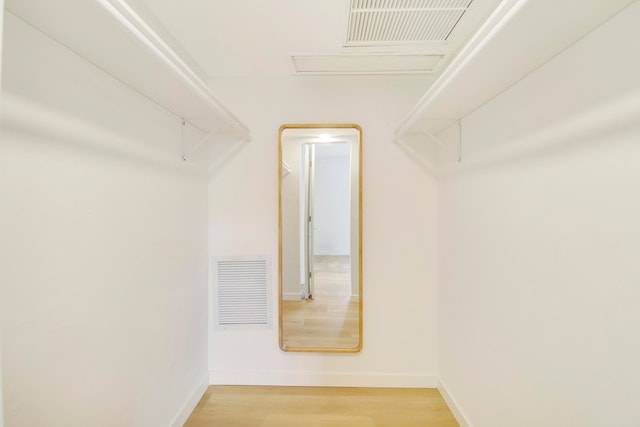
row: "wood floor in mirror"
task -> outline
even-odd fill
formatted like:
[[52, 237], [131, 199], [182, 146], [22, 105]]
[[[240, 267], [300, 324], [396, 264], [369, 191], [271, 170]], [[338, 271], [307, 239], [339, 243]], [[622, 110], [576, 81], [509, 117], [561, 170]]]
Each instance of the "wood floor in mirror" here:
[[314, 287], [313, 299], [305, 300], [287, 300], [283, 301], [284, 320], [283, 329], [286, 345], [290, 347], [305, 347], [348, 348], [357, 346], [359, 339], [359, 303], [351, 298], [351, 264], [349, 256], [315, 256], [313, 265]]

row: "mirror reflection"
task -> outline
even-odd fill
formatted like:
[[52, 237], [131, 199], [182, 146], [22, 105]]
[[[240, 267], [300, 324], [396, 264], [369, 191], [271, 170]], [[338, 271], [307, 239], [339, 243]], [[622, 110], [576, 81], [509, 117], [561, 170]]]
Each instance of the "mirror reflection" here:
[[361, 227], [361, 129], [356, 125], [283, 125], [280, 129], [279, 151], [280, 155], [279, 203], [280, 239], [279, 286], [280, 348], [286, 351], [320, 351], [353, 352], [360, 351], [362, 340]]

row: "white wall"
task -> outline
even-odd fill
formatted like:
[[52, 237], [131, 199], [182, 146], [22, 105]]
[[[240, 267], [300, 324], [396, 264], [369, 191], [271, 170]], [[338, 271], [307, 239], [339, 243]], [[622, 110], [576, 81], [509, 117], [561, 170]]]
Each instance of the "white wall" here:
[[302, 167], [302, 161], [301, 144], [288, 144], [284, 142], [282, 151], [283, 161], [289, 166], [289, 173], [281, 177], [282, 216], [282, 240], [283, 262], [282, 270], [283, 294], [286, 299], [297, 300], [301, 299], [301, 284], [305, 283], [305, 267], [306, 261], [301, 253], [301, 249], [304, 245], [305, 237], [302, 232], [306, 226], [306, 222], [299, 220], [304, 216], [301, 212], [302, 207], [300, 201], [304, 193], [304, 188], [300, 185], [301, 173], [306, 169]]
[[[79, 58], [13, 16], [6, 13], [3, 89], [22, 95], [52, 110], [33, 109], [19, 120], [3, 121], [0, 149], [0, 260], [0, 284], [5, 416], [7, 426], [48, 427], [78, 425], [178, 426], [207, 384], [207, 179], [189, 172], [189, 168], [127, 156], [126, 151], [114, 151], [111, 146], [139, 145], [171, 154], [180, 152], [178, 119]], [[47, 126], [57, 131], [48, 137]]]
[[640, 263], [640, 200], [638, 193], [640, 178], [640, 65], [637, 23], [640, 19], [640, 1], [636, 3], [463, 121], [465, 154], [462, 166], [450, 170], [441, 187], [441, 264], [439, 373], [444, 391], [468, 424], [476, 427], [527, 426], [637, 426], [640, 419], [637, 397], [640, 393]]
[[[414, 386], [435, 385], [437, 341], [436, 336], [436, 187], [435, 182], [391, 142], [393, 130], [418, 99], [424, 88], [421, 80], [392, 79], [291, 77], [284, 79], [220, 79], [212, 82], [212, 88], [252, 129], [253, 141], [210, 179], [210, 245], [212, 256], [263, 254], [271, 255], [273, 268], [272, 275], [273, 328], [267, 330], [211, 331], [209, 365], [212, 383], [372, 385]], [[285, 353], [278, 349], [277, 312], [277, 178], [277, 147], [278, 127], [285, 123], [357, 123], [363, 128], [363, 227], [364, 345], [361, 353], [353, 355], [307, 354]]]
[[314, 254], [319, 255], [349, 255], [351, 251], [350, 238], [351, 234], [350, 229], [351, 218], [350, 179], [350, 146], [346, 144], [340, 145], [335, 144], [325, 145], [319, 144], [316, 148], [314, 169], [315, 168], [314, 188], [315, 192], [313, 209], [314, 227]]
[[[0, 315], [0, 427], [4, 427], [3, 404], [2, 391], [3, 387], [2, 372], [2, 333], [1, 312]], [[4, 22], [4, 0], [0, 0], [0, 62], [0, 91], [2, 86], [1, 82], [2, 80], [2, 48], [3, 44]]]

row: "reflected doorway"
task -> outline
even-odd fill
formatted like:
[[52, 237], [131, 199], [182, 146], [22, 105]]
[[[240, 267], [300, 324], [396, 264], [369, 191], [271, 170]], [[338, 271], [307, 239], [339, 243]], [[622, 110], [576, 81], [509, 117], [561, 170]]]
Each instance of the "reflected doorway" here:
[[[315, 266], [316, 260], [337, 260], [351, 262], [351, 187], [350, 183], [351, 173], [351, 145], [344, 143], [317, 144], [311, 143], [304, 144], [301, 151], [300, 198], [300, 238], [301, 282], [300, 297], [305, 300], [314, 299], [317, 291], [324, 292], [320, 289], [316, 289], [316, 270], [322, 274], [325, 263], [318, 270]], [[349, 297], [353, 290], [351, 284], [351, 276], [347, 276], [345, 287], [339, 290]], [[333, 288], [331, 293], [335, 295], [338, 289]], [[323, 281], [318, 286], [328, 286]], [[347, 265], [349, 272], [351, 265]]]

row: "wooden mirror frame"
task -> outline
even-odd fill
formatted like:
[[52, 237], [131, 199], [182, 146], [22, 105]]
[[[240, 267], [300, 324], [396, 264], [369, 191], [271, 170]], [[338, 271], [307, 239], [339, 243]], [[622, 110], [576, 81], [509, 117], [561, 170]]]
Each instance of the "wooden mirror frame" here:
[[[363, 340], [363, 285], [362, 232], [363, 228], [362, 223], [362, 179], [363, 175], [362, 166], [362, 128], [356, 124], [284, 124], [279, 128], [278, 147], [278, 314], [279, 346], [282, 351], [289, 352], [317, 352], [340, 353], [356, 353], [361, 351]], [[358, 267], [359, 271], [358, 278], [359, 297], [358, 304], [358, 321], [359, 333], [357, 346], [352, 348], [298, 347], [287, 346], [284, 341], [283, 328], [283, 238], [282, 187], [283, 165], [283, 132], [288, 129], [329, 129], [331, 128], [345, 128], [354, 129], [358, 131], [358, 225]]]

